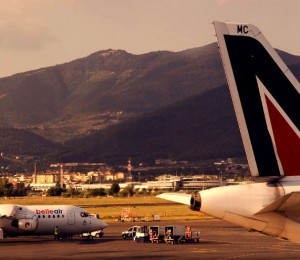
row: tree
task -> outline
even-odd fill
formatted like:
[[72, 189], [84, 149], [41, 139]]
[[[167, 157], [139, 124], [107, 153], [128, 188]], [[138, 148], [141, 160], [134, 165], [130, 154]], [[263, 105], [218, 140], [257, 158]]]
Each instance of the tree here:
[[120, 187], [118, 183], [117, 182], [113, 182], [113, 183], [109, 191], [110, 196], [111, 195], [114, 194], [118, 194], [120, 190]]
[[62, 192], [65, 192], [66, 190], [66, 189], [56, 186], [55, 187], [51, 187], [51, 188], [47, 190], [47, 195], [50, 196], [61, 196]]
[[106, 196], [107, 194], [104, 188], [98, 188], [94, 189], [90, 189], [86, 190], [85, 195], [85, 196], [89, 197], [102, 196]]
[[125, 196], [132, 197], [134, 195], [134, 191], [133, 186], [129, 186], [125, 188], [121, 191], [121, 196], [127, 197]]
[[10, 197], [13, 193], [13, 184], [8, 182], [10, 181], [6, 178], [2, 178], [0, 182], [0, 196], [5, 196]]
[[64, 191], [61, 195], [61, 196], [66, 197], [74, 197], [81, 196], [82, 194], [79, 190], [72, 188], [67, 189], [65, 192]]
[[26, 188], [24, 183], [18, 183], [17, 186], [17, 188], [13, 190], [13, 196], [26, 196], [28, 192], [29, 190], [30, 192], [30, 186], [29, 184]]

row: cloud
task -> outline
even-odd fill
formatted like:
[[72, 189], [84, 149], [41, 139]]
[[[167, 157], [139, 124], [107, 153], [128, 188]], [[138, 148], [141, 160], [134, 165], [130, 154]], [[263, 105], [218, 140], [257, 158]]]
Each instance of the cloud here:
[[48, 42], [58, 41], [58, 38], [52, 35], [46, 30], [48, 29], [38, 25], [33, 25], [32, 23], [28, 22], [23, 23], [22, 26], [13, 22], [9, 23], [5, 22], [1, 27], [0, 32], [0, 47], [2, 48], [14, 50], [25, 50], [42, 49]]
[[254, 1], [256, 2], [261, 0], [217, 0], [217, 4], [220, 6], [226, 6], [234, 4], [238, 5], [248, 3], [250, 3], [250, 1]]
[[218, 0], [217, 3], [218, 5], [223, 6], [229, 4], [233, 2], [233, 0]]
[[10, 1], [2, 0], [0, 3], [0, 48], [4, 49], [15, 50], [39, 50], [43, 48], [48, 42], [58, 41], [58, 38], [51, 33], [45, 21], [35, 13], [32, 12], [32, 8], [28, 8], [28, 5], [32, 4], [36, 4], [34, 0], [24, 1], [15, 1], [17, 0]]

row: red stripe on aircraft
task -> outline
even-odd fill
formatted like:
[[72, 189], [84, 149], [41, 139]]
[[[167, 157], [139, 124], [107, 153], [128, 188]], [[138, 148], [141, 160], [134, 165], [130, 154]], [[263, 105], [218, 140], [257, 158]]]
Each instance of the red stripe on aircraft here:
[[269, 112], [272, 127], [278, 155], [280, 159], [283, 169], [285, 176], [293, 176], [300, 175], [300, 139], [288, 123], [279, 112], [268, 98], [266, 96], [266, 100]]

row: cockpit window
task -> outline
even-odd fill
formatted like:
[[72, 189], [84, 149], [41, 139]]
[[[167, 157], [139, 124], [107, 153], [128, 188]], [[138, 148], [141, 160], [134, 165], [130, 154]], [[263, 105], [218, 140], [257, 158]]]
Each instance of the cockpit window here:
[[89, 217], [89, 213], [85, 212], [81, 212], [80, 215], [82, 217]]

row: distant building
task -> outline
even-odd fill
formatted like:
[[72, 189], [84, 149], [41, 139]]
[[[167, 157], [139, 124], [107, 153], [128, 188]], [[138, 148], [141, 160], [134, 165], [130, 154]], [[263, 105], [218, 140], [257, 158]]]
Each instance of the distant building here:
[[38, 184], [36, 183], [40, 184], [57, 183], [61, 182], [60, 181], [60, 174], [58, 173], [54, 173], [50, 172], [52, 173], [40, 173], [32, 176], [33, 180], [33, 183]]
[[56, 186], [56, 183], [31, 183], [30, 186], [32, 190], [41, 191], [46, 191], [52, 187]]
[[169, 189], [174, 188], [172, 189], [189, 190], [202, 190], [227, 184], [226, 180], [221, 184], [219, 179], [215, 176], [203, 175], [205, 174], [199, 175], [180, 177], [174, 175], [166, 174], [157, 177], [158, 181], [154, 182], [147, 182], [148, 187], [154, 189], [152, 188], [159, 189]]
[[176, 165], [177, 163], [177, 161], [176, 160], [166, 159], [156, 159], [155, 161], [155, 165]]
[[159, 181], [169, 181], [180, 180], [180, 177], [169, 174], [163, 174], [165, 175], [161, 175], [156, 178], [158, 182]]
[[107, 181], [113, 181], [114, 179], [114, 174], [112, 172], [108, 171], [107, 170], [104, 174], [104, 180]]
[[104, 177], [105, 181], [132, 181], [132, 175], [130, 173], [126, 173], [122, 172], [113, 173], [109, 171], [108, 171], [104, 173]]

